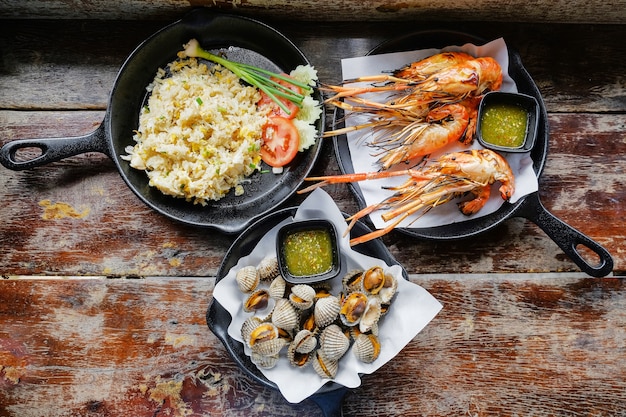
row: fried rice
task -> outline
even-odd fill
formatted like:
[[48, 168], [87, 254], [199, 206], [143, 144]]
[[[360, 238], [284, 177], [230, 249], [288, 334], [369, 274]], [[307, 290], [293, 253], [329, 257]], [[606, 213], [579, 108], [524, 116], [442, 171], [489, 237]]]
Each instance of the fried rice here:
[[260, 163], [260, 152], [262, 127], [267, 121], [267, 116], [257, 110], [256, 104], [260, 98], [260, 94], [256, 88], [242, 84], [237, 76], [217, 64], [209, 66], [192, 58], [172, 62], [169, 66], [169, 74], [161, 68], [148, 89], [151, 93], [147, 105], [141, 110], [138, 129], [133, 136], [136, 144], [125, 149], [127, 155], [122, 156], [134, 168], [146, 171], [150, 184], [166, 194], [204, 205], [209, 201], [221, 199], [233, 187], [237, 195], [243, 192], [241, 184], [244, 179], [255, 171]]

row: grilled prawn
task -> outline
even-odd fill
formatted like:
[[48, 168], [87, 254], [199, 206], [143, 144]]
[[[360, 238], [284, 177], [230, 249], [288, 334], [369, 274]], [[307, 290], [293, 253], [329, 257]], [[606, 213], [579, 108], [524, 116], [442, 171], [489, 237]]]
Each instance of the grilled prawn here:
[[[426, 155], [458, 139], [465, 144], [471, 143], [475, 134], [477, 109], [481, 97], [485, 92], [499, 89], [502, 84], [502, 71], [497, 61], [490, 57], [475, 58], [463, 53], [441, 53], [409, 65], [396, 71], [391, 75], [370, 76], [353, 79], [346, 82], [368, 82], [375, 83], [365, 86], [325, 86], [326, 90], [335, 93], [324, 102], [348, 111], [350, 115], [361, 114], [367, 116], [367, 121], [353, 126], [325, 132], [323, 136], [328, 137], [363, 129], [371, 129], [375, 134], [369, 144], [380, 148], [379, 161], [382, 169], [388, 169], [393, 165]], [[374, 93], [382, 98], [374, 100], [363, 96], [367, 93]], [[446, 117], [435, 116], [446, 112]]]
[[378, 210], [386, 210], [381, 216], [384, 221], [390, 223], [384, 228], [351, 240], [350, 245], [357, 245], [386, 234], [414, 213], [426, 213], [432, 208], [448, 202], [458, 197], [468, 194], [472, 197], [457, 204], [463, 214], [470, 215], [476, 213], [485, 205], [491, 194], [491, 184], [497, 182], [501, 184], [499, 191], [502, 199], [508, 202], [515, 190], [514, 175], [506, 159], [494, 151], [484, 149], [455, 152], [443, 155], [434, 162], [420, 168], [400, 171], [384, 171], [333, 176], [307, 178], [308, 181], [322, 181], [299, 191], [300, 194], [328, 184], [345, 183], [407, 175], [408, 179], [402, 184], [396, 187], [388, 187], [394, 194], [379, 203], [368, 206], [349, 217], [348, 233], [357, 220]]

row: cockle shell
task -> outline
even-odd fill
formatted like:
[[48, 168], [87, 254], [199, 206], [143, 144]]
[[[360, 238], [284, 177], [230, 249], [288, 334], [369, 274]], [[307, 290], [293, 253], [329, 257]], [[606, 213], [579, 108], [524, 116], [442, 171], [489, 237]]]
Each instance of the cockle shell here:
[[332, 295], [331, 292], [332, 288], [329, 284], [321, 283], [319, 284], [315, 284], [311, 285], [315, 290], [316, 294], [315, 298], [318, 299], [324, 298], [329, 296]]
[[257, 316], [253, 316], [247, 318], [243, 323], [241, 329], [241, 335], [243, 340], [249, 343], [251, 332], [261, 324], [262, 320]]
[[294, 337], [293, 343], [295, 351], [299, 353], [309, 353], [313, 351], [317, 346], [318, 341], [314, 333], [308, 330], [304, 329], [298, 332]]
[[269, 286], [268, 292], [269, 292], [271, 298], [276, 299], [280, 299], [284, 297], [286, 288], [286, 282], [282, 276], [278, 275], [271, 282]]
[[271, 356], [266, 356], [255, 352], [251, 352], [251, 361], [260, 368], [265, 369], [270, 369], [276, 366], [278, 362], [280, 357], [278, 354]]
[[274, 324], [266, 322], [263, 322], [249, 332], [249, 336], [247, 340], [248, 344], [251, 348], [256, 344], [265, 341], [278, 338], [279, 334], [278, 328]]
[[293, 331], [291, 330], [287, 330], [280, 328], [278, 328], [279, 334], [279, 338], [283, 339], [288, 343], [290, 343], [293, 339]]
[[273, 279], [278, 276], [279, 272], [278, 262], [276, 256], [268, 256], [260, 261], [257, 267], [258, 272], [261, 280], [268, 281]]
[[251, 292], [258, 286], [260, 279], [257, 269], [253, 266], [245, 266], [237, 271], [236, 276], [236, 281], [240, 290], [245, 293]]
[[255, 291], [247, 297], [243, 305], [243, 310], [246, 312], [252, 312], [265, 309], [268, 305], [270, 297], [268, 291], [264, 289], [260, 289]]
[[287, 353], [287, 357], [291, 365], [295, 367], [302, 368], [306, 366], [310, 361], [312, 357], [312, 353], [301, 353], [296, 350], [296, 345], [292, 342], [288, 347]]
[[301, 319], [301, 329], [305, 329], [310, 331], [314, 331], [316, 329], [315, 316], [314, 311], [309, 311], [305, 312]]
[[325, 327], [332, 323], [338, 316], [341, 306], [339, 298], [335, 296], [330, 295], [323, 298], [319, 298], [315, 304], [314, 310], [315, 322], [318, 327]]
[[344, 276], [342, 280], [342, 284], [343, 290], [347, 293], [360, 289], [361, 285], [362, 275], [364, 271], [360, 269], [355, 269], [348, 272]]
[[299, 284], [292, 287], [289, 299], [295, 307], [304, 310], [312, 307], [314, 302], [316, 293], [314, 288], [308, 285], [304, 284]]
[[375, 266], [368, 269], [362, 274], [361, 285], [362, 291], [367, 294], [371, 294], [376, 295], [384, 285], [385, 281], [385, 274], [383, 268], [380, 266]]
[[272, 312], [271, 316], [271, 320], [273, 324], [280, 328], [288, 331], [293, 329], [298, 326], [300, 317], [298, 312], [294, 306], [286, 299], [282, 298], [276, 300], [276, 304]]
[[361, 333], [366, 333], [370, 331], [378, 322], [381, 316], [381, 303], [379, 297], [370, 297], [368, 300], [367, 305], [359, 322], [359, 329]]
[[397, 291], [398, 283], [397, 279], [391, 274], [387, 273], [385, 275], [385, 281], [383, 286], [380, 290], [378, 294], [381, 300], [381, 304], [389, 304], [393, 298]]
[[325, 378], [333, 379], [336, 375], [338, 370], [338, 360], [331, 360], [325, 357], [323, 353], [318, 350], [313, 356], [312, 361], [313, 367], [316, 372], [320, 377]]
[[331, 360], [339, 360], [345, 353], [349, 347], [350, 343], [349, 339], [338, 325], [332, 324], [322, 331], [319, 337], [319, 342], [320, 346], [319, 350], [323, 353], [325, 357]]
[[377, 359], [380, 353], [381, 347], [378, 337], [372, 334], [360, 334], [356, 339], [353, 345], [352, 350], [356, 357], [361, 361], [365, 363], [371, 363]]
[[283, 347], [287, 345], [287, 340], [280, 338], [274, 338], [266, 340], [260, 341], [254, 344], [251, 348], [252, 351], [264, 356], [273, 356], [279, 354]]
[[353, 326], [358, 324], [367, 306], [368, 300], [367, 296], [363, 293], [359, 292], [352, 292], [346, 296], [342, 302], [340, 313], [341, 321], [347, 326]]

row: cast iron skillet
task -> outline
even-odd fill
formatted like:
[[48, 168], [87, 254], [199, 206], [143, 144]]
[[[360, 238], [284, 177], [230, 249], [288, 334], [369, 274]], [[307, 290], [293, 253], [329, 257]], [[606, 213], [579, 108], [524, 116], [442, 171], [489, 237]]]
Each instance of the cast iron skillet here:
[[[176, 59], [176, 55], [191, 38], [197, 38], [205, 49], [216, 50], [223, 48], [236, 47], [226, 52], [229, 59], [245, 62], [277, 72], [289, 71], [299, 65], [309, 64], [308, 60], [294, 44], [277, 31], [262, 23], [245, 17], [213, 13], [205, 9], [195, 9], [179, 20], [165, 27], [147, 39], [134, 50], [120, 69], [111, 93], [107, 110], [102, 123], [94, 132], [81, 137], [15, 140], [5, 145], [0, 151], [0, 162], [6, 167], [13, 170], [29, 169], [81, 153], [94, 151], [106, 154], [113, 160], [121, 176], [133, 192], [147, 205], [163, 215], [190, 225], [214, 228], [226, 233], [238, 233], [253, 221], [278, 206], [294, 193], [310, 171], [321, 150], [321, 141], [305, 152], [299, 154], [282, 175], [256, 173], [250, 177], [251, 183], [245, 185], [245, 195], [237, 197], [230, 193], [222, 199], [204, 207], [167, 196], [148, 185], [148, 179], [144, 172], [133, 169], [119, 156], [125, 154], [126, 146], [135, 144], [132, 138], [133, 130], [137, 129], [139, 113], [147, 97], [146, 87], [153, 79], [158, 69]], [[15, 157], [19, 149], [40, 148], [42, 155], [29, 160], [20, 161]], [[323, 132], [324, 114], [317, 123], [318, 132]]]
[[[430, 240], [453, 240], [472, 237], [491, 229], [512, 217], [523, 217], [535, 223], [586, 273], [595, 277], [601, 277], [611, 273], [613, 266], [613, 259], [606, 249], [585, 235], [565, 223], [547, 211], [540, 201], [538, 191], [526, 196], [513, 204], [504, 203], [498, 211], [486, 216], [457, 223], [427, 228], [397, 228], [400, 232], [419, 238]], [[509, 46], [509, 74], [515, 82], [520, 92], [534, 96], [538, 101], [541, 107], [537, 141], [531, 152], [534, 172], [539, 177], [547, 160], [549, 136], [547, 114], [543, 100], [537, 87], [523, 65], [519, 53]], [[425, 31], [414, 33], [380, 44], [368, 53], [369, 55], [432, 48], [441, 48], [452, 45], [462, 45], [466, 43], [485, 44], [485, 40], [468, 34], [452, 31]], [[345, 135], [333, 138], [336, 156], [342, 173], [354, 173], [350, 152]], [[577, 248], [579, 245], [587, 247], [599, 256], [599, 265], [592, 265], [583, 258]], [[363, 208], [366, 204], [358, 183], [350, 183], [350, 187], [358, 201], [358, 205]], [[341, 124], [342, 114], [335, 110], [335, 123]]]
[[[267, 379], [251, 361], [249, 356], [245, 354], [243, 344], [231, 338], [227, 331], [232, 319], [228, 311], [214, 299], [206, 312], [206, 320], [209, 328], [221, 341], [232, 358], [246, 374], [262, 384], [278, 390], [277, 385]], [[250, 254], [260, 239], [275, 226], [288, 217], [295, 215], [297, 207], [283, 209], [268, 215], [257, 221], [239, 235], [230, 248], [222, 262], [217, 275], [217, 282], [224, 278], [240, 258]], [[320, 408], [325, 416], [342, 416], [341, 408], [342, 401], [348, 389], [344, 386], [330, 381], [324, 385], [314, 394], [310, 397]], [[393, 257], [380, 239], [375, 239], [352, 248], [363, 254], [384, 260], [388, 265], [400, 265]], [[372, 230], [359, 220], [350, 232], [352, 238], [369, 233]], [[403, 278], [408, 279], [406, 271], [402, 268]]]

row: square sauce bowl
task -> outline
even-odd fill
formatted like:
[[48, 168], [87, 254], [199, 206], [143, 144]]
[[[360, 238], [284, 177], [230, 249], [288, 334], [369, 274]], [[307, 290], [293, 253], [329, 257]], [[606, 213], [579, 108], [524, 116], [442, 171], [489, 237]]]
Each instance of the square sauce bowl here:
[[293, 284], [308, 284], [328, 280], [336, 277], [341, 269], [339, 248], [336, 229], [332, 222], [324, 219], [310, 219], [286, 224], [279, 229], [276, 240], [276, 248], [279, 270], [286, 281]]
[[524, 94], [494, 91], [485, 94], [479, 105], [476, 132], [479, 142], [486, 148], [503, 152], [529, 152], [533, 147], [536, 140], [539, 116], [539, 105], [535, 97]]

